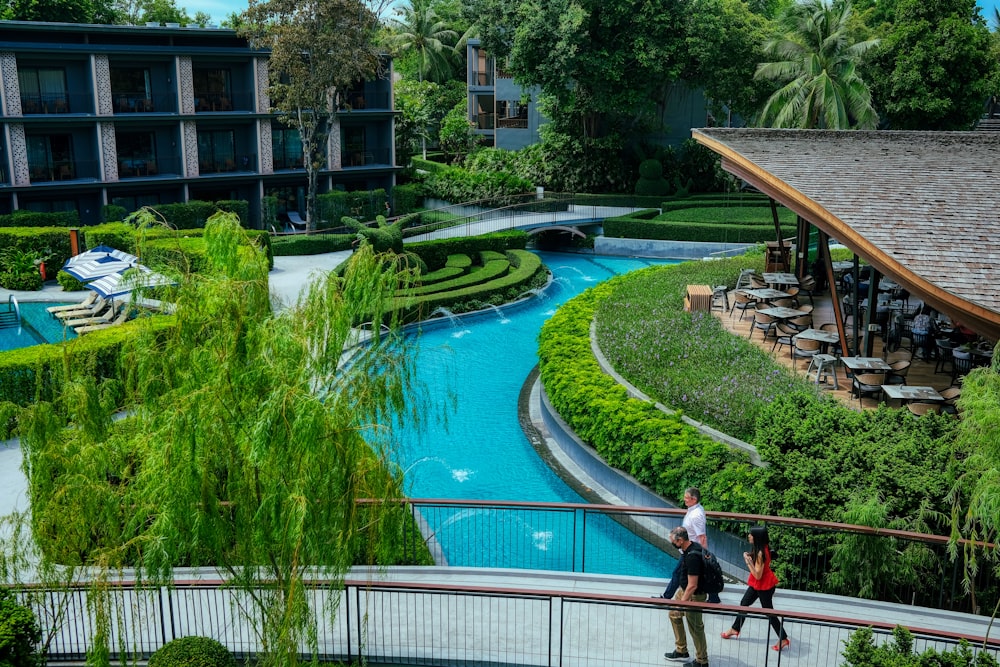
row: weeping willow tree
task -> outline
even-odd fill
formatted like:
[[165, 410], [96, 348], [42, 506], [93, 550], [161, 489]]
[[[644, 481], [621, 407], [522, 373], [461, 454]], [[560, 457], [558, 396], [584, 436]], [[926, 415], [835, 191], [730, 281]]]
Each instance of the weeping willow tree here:
[[[318, 579], [332, 594], [353, 562], [387, 562], [394, 553], [405, 514], [394, 503], [358, 505], [358, 498], [401, 498], [401, 479], [388, 462], [396, 425], [421, 421], [419, 393], [412, 374], [412, 354], [398, 331], [398, 318], [384, 306], [408, 273], [362, 245], [342, 276], [319, 276], [294, 307], [272, 314], [266, 254], [249, 242], [234, 216], [219, 213], [207, 222], [205, 237], [209, 271], [187, 277], [177, 292], [173, 326], [165, 327], [152, 317], [140, 323], [122, 351], [122, 381], [99, 384], [69, 367], [63, 392], [55, 404], [37, 404], [23, 418], [22, 442], [30, 487], [34, 530], [45, 558], [111, 570], [132, 566], [152, 583], [170, 582], [176, 566], [215, 567], [222, 573], [258, 635], [264, 665], [296, 665], [304, 648], [317, 655], [316, 628], [324, 612], [309, 606], [305, 580]], [[357, 324], [366, 320], [390, 324], [386, 334], [376, 326], [369, 345], [354, 347]], [[125, 406], [131, 413], [115, 423], [111, 413]]]

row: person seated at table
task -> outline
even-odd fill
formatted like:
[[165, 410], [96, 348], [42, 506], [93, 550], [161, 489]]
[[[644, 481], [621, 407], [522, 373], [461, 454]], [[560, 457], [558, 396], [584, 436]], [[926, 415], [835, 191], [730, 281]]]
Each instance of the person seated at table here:
[[972, 342], [978, 338], [978, 334], [974, 331], [965, 326], [957, 320], [953, 320], [953, 327], [951, 336], [951, 340], [959, 345]]
[[932, 358], [935, 347], [934, 341], [937, 333], [937, 326], [936, 322], [932, 316], [933, 309], [925, 304], [914, 318], [911, 326], [914, 355], [919, 351], [921, 359], [928, 360]]

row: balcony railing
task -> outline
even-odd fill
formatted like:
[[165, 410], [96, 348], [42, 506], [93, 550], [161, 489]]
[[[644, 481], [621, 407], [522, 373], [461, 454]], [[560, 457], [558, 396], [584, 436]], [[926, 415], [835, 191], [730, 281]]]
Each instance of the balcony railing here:
[[199, 174], [223, 173], [240, 172], [255, 172], [257, 168], [257, 160], [255, 155], [249, 154], [238, 154], [234, 157], [199, 157]]
[[390, 165], [390, 153], [389, 149], [374, 149], [372, 150], [348, 150], [343, 152], [341, 156], [341, 163], [344, 168], [361, 167], [376, 165], [382, 166], [386, 165]]
[[177, 112], [175, 94], [156, 94], [148, 96], [144, 94], [137, 94], [115, 93], [113, 97], [114, 102], [113, 106], [115, 114], [145, 113], [160, 112]]
[[150, 158], [118, 158], [118, 175], [120, 179], [142, 178], [167, 175], [181, 175], [180, 157], [154, 157]]
[[39, 164], [29, 164], [29, 179], [32, 184], [57, 181], [65, 181], [81, 179], [99, 179], [98, 162], [94, 160], [78, 160], [74, 161], [64, 160], [57, 160], [51, 162]]
[[276, 170], [296, 170], [304, 168], [304, 158], [301, 153], [294, 156], [288, 155], [275, 155], [273, 158], [273, 168]]
[[390, 109], [389, 98], [389, 93], [375, 93], [349, 92], [345, 96], [341, 104], [340, 111], [385, 110]]
[[196, 112], [220, 112], [243, 111], [252, 111], [252, 94], [245, 92], [215, 93], [200, 93], [195, 91], [193, 103]]
[[72, 113], [84, 113], [92, 111], [93, 105], [91, 96], [83, 94], [72, 94], [67, 93], [56, 93], [34, 94], [22, 93], [20, 97], [22, 114], [27, 115], [61, 114]]

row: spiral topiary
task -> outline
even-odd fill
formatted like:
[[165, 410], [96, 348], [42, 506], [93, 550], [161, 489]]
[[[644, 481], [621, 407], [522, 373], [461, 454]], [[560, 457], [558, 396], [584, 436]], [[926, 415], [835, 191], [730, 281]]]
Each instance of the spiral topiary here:
[[237, 662], [228, 649], [219, 642], [211, 638], [195, 636], [191, 636], [172, 640], [153, 653], [148, 662], [148, 667], [237, 667]]

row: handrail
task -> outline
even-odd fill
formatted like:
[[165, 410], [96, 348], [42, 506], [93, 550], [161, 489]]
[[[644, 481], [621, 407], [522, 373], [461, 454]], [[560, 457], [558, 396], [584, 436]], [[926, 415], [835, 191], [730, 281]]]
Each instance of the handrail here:
[[21, 316], [19, 307], [19, 303], [14, 295], [9, 295], [8, 300], [8, 312], [14, 311], [18, 322], [21, 322]]

